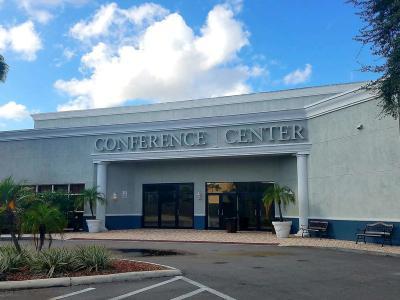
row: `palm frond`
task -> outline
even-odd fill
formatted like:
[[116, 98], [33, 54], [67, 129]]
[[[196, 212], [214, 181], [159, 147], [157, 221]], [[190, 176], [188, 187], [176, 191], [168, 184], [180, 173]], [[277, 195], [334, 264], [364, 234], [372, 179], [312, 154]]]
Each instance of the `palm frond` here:
[[9, 68], [9, 67], [6, 63], [4, 58], [0, 53], [0, 81], [5, 82], [6, 78]]
[[271, 205], [272, 203], [276, 203], [278, 205], [280, 217], [281, 221], [283, 219], [281, 210], [281, 206], [285, 207], [290, 204], [295, 203], [295, 195], [294, 193], [289, 187], [285, 186], [281, 186], [277, 184], [275, 184], [267, 188], [267, 189], [264, 193], [262, 200], [265, 206], [267, 207]]

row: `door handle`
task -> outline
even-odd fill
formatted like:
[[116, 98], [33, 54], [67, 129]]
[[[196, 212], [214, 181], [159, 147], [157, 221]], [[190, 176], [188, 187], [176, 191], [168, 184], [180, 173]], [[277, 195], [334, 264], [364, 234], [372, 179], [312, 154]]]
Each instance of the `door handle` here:
[[223, 217], [224, 213], [223, 208], [221, 211], [221, 214]]
[[254, 215], [257, 216], [257, 211], [258, 210], [254, 209]]

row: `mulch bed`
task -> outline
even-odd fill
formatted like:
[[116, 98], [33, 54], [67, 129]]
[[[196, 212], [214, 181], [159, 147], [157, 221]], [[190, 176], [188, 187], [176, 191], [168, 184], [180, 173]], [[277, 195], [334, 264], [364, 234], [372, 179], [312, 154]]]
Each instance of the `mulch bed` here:
[[[168, 269], [162, 266], [161, 266], [143, 262], [132, 261], [126, 260], [119, 260], [117, 259], [112, 261], [111, 268], [107, 270], [97, 271], [90, 272], [86, 271], [70, 272], [58, 274], [54, 274], [52, 278], [63, 277], [78, 277], [82, 276], [103, 275], [119, 273], [147, 271], [164, 270]], [[26, 268], [14, 273], [10, 273], [6, 275], [6, 281], [19, 281], [37, 279], [42, 279], [49, 278], [45, 275], [41, 274], [33, 274]]]

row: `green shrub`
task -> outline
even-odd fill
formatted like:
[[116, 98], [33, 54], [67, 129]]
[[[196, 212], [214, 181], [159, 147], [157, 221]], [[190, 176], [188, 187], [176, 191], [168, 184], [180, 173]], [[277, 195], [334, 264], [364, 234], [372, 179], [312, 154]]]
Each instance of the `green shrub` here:
[[76, 249], [74, 255], [74, 266], [76, 270], [86, 270], [90, 272], [95, 271], [103, 270], [109, 268], [111, 264], [111, 255], [107, 249], [103, 246], [93, 245], [87, 246], [81, 246]]
[[25, 249], [20, 249], [23, 250], [19, 253], [14, 246], [10, 245], [6, 245], [8, 246], [1, 246], [0, 249], [0, 273], [13, 272], [20, 270], [22, 267], [26, 266], [26, 265], [28, 258], [28, 251]]
[[41, 274], [46, 274], [49, 278], [57, 274], [62, 274], [67, 272], [80, 271], [85, 271], [90, 272], [108, 269], [111, 265], [111, 255], [107, 249], [103, 246], [92, 245], [86, 246], [81, 246], [74, 249], [62, 248], [54, 248], [41, 251], [36, 251], [29, 249], [22, 248], [21, 254], [11, 245], [0, 247], [0, 273], [8, 273], [18, 271], [27, 266], [32, 273]]
[[53, 275], [58, 273], [62, 273], [74, 270], [74, 259], [73, 257], [74, 253], [71, 249], [61, 248], [52, 248], [54, 249], [49, 249], [33, 254], [30, 259], [29, 264], [31, 270], [36, 273], [40, 273], [45, 274], [49, 277], [53, 277]]

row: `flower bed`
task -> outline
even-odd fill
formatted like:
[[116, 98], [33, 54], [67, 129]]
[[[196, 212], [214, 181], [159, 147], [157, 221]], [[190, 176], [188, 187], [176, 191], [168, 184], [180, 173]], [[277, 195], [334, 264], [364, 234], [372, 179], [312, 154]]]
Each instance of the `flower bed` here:
[[[71, 272], [59, 273], [56, 274], [52, 277], [76, 277], [96, 275], [103, 275], [121, 273], [133, 272], [148, 271], [165, 270], [168, 268], [158, 265], [144, 262], [140, 262], [127, 260], [122, 260], [116, 259], [112, 260], [110, 268], [106, 270], [96, 271], [87, 271], [87, 270]], [[37, 279], [42, 279], [49, 278], [44, 274], [33, 274], [27, 266], [17, 272], [13, 272], [6, 274], [5, 279], [7, 281], [19, 281]]]
[[165, 270], [169, 268], [154, 264], [113, 258], [110, 253], [105, 247], [93, 245], [87, 246], [79, 246], [75, 248], [56, 248], [40, 251], [35, 251], [31, 249], [22, 249], [21, 253], [11, 246], [0, 247], [0, 281], [19, 281], [37, 279], [68, 277], [74, 277], [111, 274], [133, 272]]

